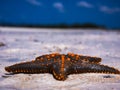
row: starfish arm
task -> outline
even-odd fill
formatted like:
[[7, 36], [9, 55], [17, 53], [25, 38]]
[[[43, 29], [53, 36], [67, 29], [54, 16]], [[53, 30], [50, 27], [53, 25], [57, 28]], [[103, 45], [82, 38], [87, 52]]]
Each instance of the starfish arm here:
[[63, 81], [67, 79], [67, 74], [68, 68], [64, 67], [65, 68], [61, 67], [62, 66], [58, 63], [54, 63], [50, 69], [51, 71], [51, 73], [56, 80], [58, 80]]
[[44, 65], [44, 63], [34, 62], [36, 61], [30, 61], [32, 62], [27, 62], [16, 64], [9, 66], [5, 67], [5, 69], [7, 72], [18, 73], [49, 73], [49, 66], [48, 65]]
[[68, 53], [67, 56], [68, 57], [70, 58], [72, 62], [78, 61], [79, 63], [79, 61], [82, 62], [80, 61], [91, 63], [95, 63], [96, 64], [100, 63], [102, 59], [99, 57], [94, 57], [81, 55], [70, 53]]
[[105, 73], [116, 74], [120, 74], [120, 71], [112, 67], [107, 66], [103, 65], [95, 64], [87, 64], [85, 65], [74, 65], [72, 69], [71, 68], [72, 71], [70, 72], [74, 74], [75, 73]]
[[100, 57], [96, 57], [86, 56], [80, 56], [80, 60], [81, 60], [91, 63], [96, 63], [96, 64], [100, 63], [102, 59]]

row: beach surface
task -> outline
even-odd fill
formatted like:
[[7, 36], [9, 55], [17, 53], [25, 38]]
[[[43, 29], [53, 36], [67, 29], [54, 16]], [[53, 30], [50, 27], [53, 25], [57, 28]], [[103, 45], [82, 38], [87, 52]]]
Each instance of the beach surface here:
[[35, 59], [35, 57], [45, 54], [48, 54], [56, 52], [66, 54], [69, 52], [75, 53], [76, 54], [80, 54], [84, 55], [101, 57], [102, 59], [102, 64], [110, 66], [116, 68], [120, 70], [120, 32], [118, 31], [100, 30], [93, 30], [85, 29], [87, 30], [79, 29], [81, 30], [71, 29], [66, 29], [68, 30], [60, 29], [52, 29], [20, 28], [0, 27], [0, 42], [4, 43], [6, 45], [0, 46], [0, 90], [120, 90], [120, 75], [110, 74], [87, 73], [81, 74], [77, 74], [69, 75], [69, 77], [64, 81], [59, 81], [55, 80], [51, 74], [24, 74], [6, 75], [9, 73], [4, 70], [4, 66], [8, 66], [17, 63], [26, 61], [30, 61]]

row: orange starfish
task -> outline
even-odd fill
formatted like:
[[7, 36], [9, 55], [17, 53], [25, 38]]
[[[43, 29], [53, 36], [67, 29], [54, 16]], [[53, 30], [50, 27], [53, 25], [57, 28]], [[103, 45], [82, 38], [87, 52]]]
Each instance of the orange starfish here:
[[71, 74], [89, 73], [107, 73], [116, 74], [120, 74], [120, 71], [112, 67], [110, 67], [103, 65], [100, 64], [101, 60], [101, 58], [97, 57], [86, 56], [74, 54], [73, 53], [69, 53], [65, 55], [66, 54], [52, 53], [54, 54], [44, 55], [40, 56], [35, 59], [35, 60], [28, 62], [21, 63], [12, 65], [12, 66], [5, 67], [5, 70], [9, 72], [16, 73], [33, 73], [31, 74], [38, 73], [48, 73], [53, 74], [54, 78], [58, 80], [66, 80], [67, 76]]

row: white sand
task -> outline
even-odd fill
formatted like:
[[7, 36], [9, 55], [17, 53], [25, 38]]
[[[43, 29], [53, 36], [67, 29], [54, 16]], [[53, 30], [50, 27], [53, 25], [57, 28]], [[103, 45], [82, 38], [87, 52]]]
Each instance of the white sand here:
[[[55, 80], [51, 74], [23, 74], [9, 75], [5, 75], [6, 71], [4, 71], [4, 67], [8, 65], [9, 65], [23, 61], [28, 61], [33, 59], [37, 56], [54, 52], [64, 53], [71, 52], [79, 54], [89, 55], [94, 56], [98, 56], [104, 59], [100, 62], [107, 65], [112, 66], [120, 70], [120, 40], [120, 32], [115, 31], [111, 31], [95, 30], [72, 30], [74, 29], [64, 31], [59, 29], [54, 30], [50, 29], [50, 30], [46, 29], [18, 28], [6, 28], [0, 27], [0, 42], [2, 42], [6, 44], [6, 46], [2, 47], [0, 47], [0, 90], [58, 90], [56, 89], [63, 90], [120, 90], [120, 75], [104, 74], [98, 74], [90, 73], [73, 75], [69, 75], [68, 79], [65, 81], [59, 81]], [[110, 76], [110, 78], [104, 78], [108, 76]]]

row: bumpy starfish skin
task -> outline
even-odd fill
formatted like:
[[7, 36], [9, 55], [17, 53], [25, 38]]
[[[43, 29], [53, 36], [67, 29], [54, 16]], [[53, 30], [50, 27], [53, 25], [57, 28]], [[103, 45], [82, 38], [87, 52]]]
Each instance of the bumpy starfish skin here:
[[120, 74], [120, 71], [112, 67], [110, 67], [103, 65], [100, 64], [101, 60], [101, 58], [97, 57], [84, 56], [75, 54], [69, 53], [65, 55], [66, 54], [52, 53], [54, 54], [44, 55], [40, 56], [35, 59], [35, 60], [27, 62], [19, 63], [20, 64], [15, 64], [11, 66], [5, 67], [5, 69], [7, 72], [18, 73], [32, 73], [30, 74], [39, 73], [49, 73], [53, 74], [54, 78], [58, 80], [66, 80], [66, 79], [69, 74], [73, 74], [88, 73], [107, 73], [116, 74]]

